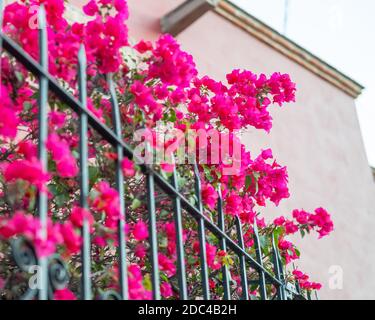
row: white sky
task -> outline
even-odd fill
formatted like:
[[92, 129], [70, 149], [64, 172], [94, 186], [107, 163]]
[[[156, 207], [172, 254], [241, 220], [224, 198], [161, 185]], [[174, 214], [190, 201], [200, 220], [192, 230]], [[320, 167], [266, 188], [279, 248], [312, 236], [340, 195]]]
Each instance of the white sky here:
[[[375, 41], [375, 0], [289, 0], [289, 16], [286, 36], [346, 74], [366, 87], [365, 91], [357, 101], [357, 111], [370, 165], [375, 166]], [[283, 32], [284, 20], [284, 5], [287, 0], [230, 0], [280, 32]]]

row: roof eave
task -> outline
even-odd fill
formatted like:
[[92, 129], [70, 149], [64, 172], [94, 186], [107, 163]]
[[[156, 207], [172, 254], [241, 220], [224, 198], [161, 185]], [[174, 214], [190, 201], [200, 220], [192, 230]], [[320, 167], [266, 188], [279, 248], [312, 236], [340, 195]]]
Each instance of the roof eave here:
[[330, 83], [355, 99], [365, 90], [363, 86], [324, 61], [286, 37], [232, 3], [225, 1], [220, 1], [214, 10], [218, 14], [223, 17], [261, 41], [270, 46], [279, 52]]

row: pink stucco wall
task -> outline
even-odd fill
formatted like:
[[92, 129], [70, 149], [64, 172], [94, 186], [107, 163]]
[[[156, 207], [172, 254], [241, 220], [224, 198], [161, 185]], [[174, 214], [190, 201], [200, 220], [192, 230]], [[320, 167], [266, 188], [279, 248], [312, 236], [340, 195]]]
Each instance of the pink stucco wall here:
[[[302, 249], [302, 258], [297, 264], [315, 280], [321, 281], [324, 286], [319, 298], [346, 299], [375, 298], [375, 251], [373, 247], [373, 232], [375, 228], [375, 185], [367, 162], [353, 99], [338, 89], [249, 35], [217, 14], [209, 12], [177, 37], [183, 48], [193, 54], [200, 72], [224, 80], [226, 74], [234, 68], [245, 68], [257, 72], [270, 73], [274, 71], [286, 72], [290, 74], [298, 86], [297, 102], [282, 109], [275, 107], [273, 111], [274, 123], [273, 131], [269, 135], [251, 130], [243, 136], [243, 140], [255, 156], [260, 148], [271, 147], [278, 161], [288, 166], [289, 170], [291, 197], [276, 208], [271, 206], [265, 211], [270, 218], [283, 214], [289, 214], [294, 207], [310, 210], [320, 206], [327, 208], [332, 214], [335, 224], [335, 231], [330, 237], [320, 240], [313, 236], [297, 241]], [[128, 0], [131, 14], [129, 23], [130, 35], [135, 40], [140, 38], [155, 39], [160, 32], [159, 18], [182, 2], [182, 0]], [[343, 290], [329, 290], [330, 266], [340, 266], [343, 271]]]

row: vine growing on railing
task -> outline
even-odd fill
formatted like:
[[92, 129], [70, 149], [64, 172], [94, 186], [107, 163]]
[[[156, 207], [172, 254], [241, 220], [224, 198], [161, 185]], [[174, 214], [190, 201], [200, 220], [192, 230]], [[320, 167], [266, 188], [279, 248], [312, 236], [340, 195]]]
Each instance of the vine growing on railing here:
[[[116, 85], [116, 93], [121, 115], [123, 140], [135, 149], [148, 143], [153, 156], [163, 153], [162, 161], [153, 161], [150, 165], [170, 181], [175, 169], [179, 191], [196, 206], [198, 200], [194, 192], [194, 172], [191, 160], [198, 162], [202, 189], [201, 195], [206, 216], [218, 225], [218, 189], [222, 194], [226, 234], [236, 240], [236, 218], [240, 218], [246, 251], [255, 257], [254, 224], [258, 226], [263, 265], [272, 274], [272, 240], [273, 236], [285, 266], [286, 281], [297, 281], [303, 291], [320, 290], [321, 284], [310, 281], [308, 275], [289, 267], [301, 254], [288, 237], [299, 232], [303, 236], [314, 231], [322, 238], [332, 233], [333, 224], [326, 210], [319, 208], [310, 213], [303, 210], [294, 210], [289, 217], [265, 218], [260, 212], [270, 202], [276, 204], [289, 197], [287, 169], [276, 161], [271, 150], [266, 148], [255, 158], [240, 140], [240, 133], [250, 127], [271, 132], [272, 120], [269, 110], [275, 104], [282, 106], [295, 100], [296, 87], [287, 74], [257, 75], [247, 70], [234, 70], [227, 74], [226, 81], [220, 81], [198, 74], [193, 57], [184, 51], [171, 35], [163, 35], [154, 43], [142, 40], [134, 45], [129, 42], [127, 26], [128, 8], [125, 0], [91, 0], [83, 8], [86, 22], [67, 22], [64, 0], [26, 0], [6, 5], [3, 15], [3, 32], [14, 40], [35, 60], [39, 60], [37, 9], [43, 2], [47, 13], [48, 57], [48, 70], [68, 92], [78, 98], [77, 69], [79, 47], [84, 44], [87, 61], [87, 107], [105, 126], [114, 127], [108, 80], [110, 74]], [[116, 150], [93, 129], [89, 128], [89, 210], [79, 207], [79, 137], [78, 116], [52, 93], [48, 95], [49, 111], [48, 115], [49, 133], [45, 145], [48, 151], [48, 172], [43, 171], [37, 156], [38, 142], [38, 80], [11, 56], [1, 52], [0, 152], [0, 289], [3, 298], [12, 299], [26, 292], [30, 275], [21, 275], [15, 264], [23, 266], [23, 271], [35, 264], [32, 252], [38, 257], [52, 257], [50, 270], [65, 263], [71, 279], [65, 276], [54, 282], [54, 289], [50, 297], [56, 299], [74, 299], [81, 296], [80, 288], [82, 229], [83, 220], [88, 219], [92, 241], [91, 266], [94, 297], [118, 291], [117, 227], [119, 219], [125, 219], [129, 299], [151, 299], [148, 214], [145, 175], [132, 159], [125, 158], [121, 164], [124, 178], [126, 218], [119, 213], [119, 195], [115, 187]], [[163, 298], [179, 298], [175, 224], [173, 220], [173, 199], [156, 187], [155, 193], [158, 246], [158, 262], [161, 275], [160, 291]], [[231, 297], [240, 298], [242, 293], [239, 258], [230, 250], [222, 250], [218, 239], [208, 231], [206, 249], [211, 297], [218, 299], [223, 297], [223, 264], [229, 269]], [[189, 297], [202, 297], [197, 221], [183, 213], [183, 236]], [[46, 239], [41, 232], [37, 208], [37, 196], [41, 191], [48, 194], [48, 226]], [[260, 298], [258, 273], [248, 268], [249, 286], [253, 300]], [[12, 260], [10, 244], [26, 253]], [[269, 298], [276, 294], [276, 287], [268, 283], [266, 290]], [[139, 153], [140, 157], [149, 151], [144, 146]]]

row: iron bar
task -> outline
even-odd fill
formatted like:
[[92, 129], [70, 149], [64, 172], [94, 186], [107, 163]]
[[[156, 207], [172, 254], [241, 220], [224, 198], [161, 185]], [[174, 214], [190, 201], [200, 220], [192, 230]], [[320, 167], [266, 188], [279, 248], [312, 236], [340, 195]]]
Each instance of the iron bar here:
[[[121, 145], [117, 144], [116, 153], [117, 153], [116, 168], [116, 186], [119, 196], [119, 206], [120, 216], [118, 224], [118, 244], [119, 268], [120, 290], [122, 299], [127, 300], [128, 298], [128, 283], [127, 272], [126, 249], [125, 220], [126, 222], [125, 210], [124, 178], [121, 165], [123, 160], [123, 149]], [[115, 87], [111, 73], [107, 77], [108, 86], [111, 99], [112, 111], [112, 118], [115, 134], [122, 140], [121, 118]]]
[[[181, 207], [181, 203], [179, 198], [176, 195], [173, 200], [174, 210], [174, 218], [176, 234], [176, 241], [177, 263], [178, 273], [179, 295], [180, 300], [186, 300], [188, 299], [186, 278], [185, 261], [184, 255], [183, 234], [182, 220]], [[178, 182], [177, 171], [175, 167], [174, 169], [172, 179], [172, 184], [174, 188], [178, 191]]]
[[[151, 272], [152, 292], [154, 300], [160, 300], [160, 279], [158, 259], [158, 243], [156, 221], [155, 193], [154, 179], [154, 175], [152, 171], [146, 172], [147, 192], [148, 213], [149, 219], [149, 232], [150, 252]], [[146, 143], [147, 152], [150, 154], [150, 147], [149, 143]]]
[[279, 264], [279, 256], [277, 248], [275, 244], [275, 238], [273, 233], [272, 238], [272, 243], [273, 257], [273, 261], [274, 271], [276, 276], [280, 283], [277, 287], [278, 297], [279, 300], [285, 300], [283, 287], [284, 284], [282, 282], [280, 269]]
[[[38, 103], [39, 107], [38, 112], [39, 134], [38, 135], [38, 155], [41, 165], [42, 170], [46, 172], [48, 171], [48, 162], [46, 144], [48, 136], [48, 80], [45, 76], [48, 72], [48, 49], [47, 28], [46, 15], [43, 3], [38, 10], [39, 45], [40, 67], [43, 71], [43, 73], [39, 74], [39, 99]], [[48, 200], [48, 198], [46, 190], [40, 190], [38, 194], [38, 213], [40, 218], [41, 232], [42, 238], [47, 239]], [[42, 257], [39, 259], [40, 273], [40, 281], [39, 300], [48, 300], [48, 262], [46, 257]]]
[[[245, 258], [243, 254], [239, 254], [240, 264], [241, 283], [242, 287], [242, 299], [245, 300], [249, 300], [248, 280], [247, 277], [246, 262]], [[240, 219], [237, 215], [236, 217], [236, 225], [237, 237], [240, 248], [245, 252], [245, 248], [243, 239], [242, 226]]]
[[[223, 209], [223, 203], [221, 190], [221, 186], [219, 185], [217, 189], [218, 197], [218, 222], [220, 230], [224, 233], [225, 233], [225, 223]], [[224, 293], [224, 299], [227, 300], [231, 300], [230, 286], [229, 281], [228, 266], [224, 263], [222, 267], [222, 274]], [[222, 250], [227, 253], [227, 249], [226, 242], [225, 238], [221, 237], [220, 238], [220, 244], [221, 250]]]
[[254, 225], [254, 240], [257, 262], [263, 267], [258, 271], [259, 275], [259, 279], [260, 295], [262, 299], [263, 300], [267, 300], [266, 283], [262, 259], [262, 251], [259, 238], [258, 229], [256, 220], [255, 218]]
[[206, 301], [210, 299], [210, 296], [208, 274], [207, 255], [206, 250], [205, 219], [204, 219], [202, 202], [201, 197], [201, 184], [198, 167], [197, 163], [195, 161], [194, 165], [195, 185], [195, 191], [199, 213], [200, 213], [200, 217], [197, 222], [198, 222], [198, 235], [199, 245], [200, 251], [199, 251], [201, 270], [201, 279], [202, 283], [203, 297]]
[[[88, 143], [87, 139], [88, 129], [88, 118], [86, 113], [80, 113], [79, 118], [79, 131], [80, 141], [79, 145], [80, 165], [80, 204], [83, 209], [88, 209], [88, 199], [89, 186], [88, 163]], [[90, 226], [87, 217], [83, 218], [82, 235], [83, 240], [81, 252], [82, 262], [82, 296], [84, 300], [92, 300], [91, 277], [91, 255]], [[78, 72], [79, 97], [83, 110], [87, 109], [87, 92], [86, 53], [83, 45], [81, 45], [78, 55], [78, 63], [79, 67]]]

